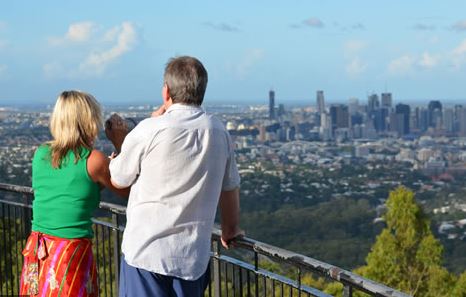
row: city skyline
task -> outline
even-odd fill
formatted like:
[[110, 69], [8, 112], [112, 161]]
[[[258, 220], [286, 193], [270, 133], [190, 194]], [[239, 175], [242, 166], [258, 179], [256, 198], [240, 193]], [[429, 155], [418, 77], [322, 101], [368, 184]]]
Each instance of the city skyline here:
[[335, 1], [251, 2], [220, 3], [211, 0], [200, 3], [154, 3], [146, 0], [130, 4], [112, 1], [68, 3], [32, 2], [27, 5], [7, 1], [0, 6], [0, 103], [52, 103], [63, 89], [81, 89], [94, 94], [100, 102], [111, 103], [132, 102], [157, 104], [160, 100], [163, 69], [168, 58], [178, 55], [191, 55], [199, 57], [209, 71], [209, 84], [206, 95], [206, 103], [223, 103], [266, 102], [268, 89], [274, 88], [277, 103], [314, 101], [315, 90], [326, 91], [327, 102], [344, 102], [353, 97], [363, 100], [372, 93], [392, 92], [394, 102], [426, 102], [437, 99], [447, 102], [457, 102], [466, 98], [463, 88], [463, 78], [466, 74], [466, 18], [464, 1], [435, 2], [431, 1], [393, 1], [386, 6], [367, 0], [360, 0], [349, 3]]

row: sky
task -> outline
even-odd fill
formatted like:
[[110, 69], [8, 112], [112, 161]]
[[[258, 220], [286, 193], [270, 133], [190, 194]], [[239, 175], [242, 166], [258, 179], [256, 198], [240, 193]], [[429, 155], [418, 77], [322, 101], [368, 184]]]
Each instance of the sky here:
[[384, 1], [362, 0], [342, 1], [328, 0], [296, 0], [280, 1], [270, 0], [128, 1], [69, 1], [1, 1], [0, 6], [0, 104], [17, 103], [29, 104], [54, 102], [61, 91], [72, 89], [87, 91], [104, 103], [139, 103], [160, 104], [164, 66], [169, 58], [182, 55], [195, 56], [202, 61], [209, 73], [209, 82], [205, 98], [207, 103], [267, 103], [270, 88], [276, 92], [276, 102], [285, 104], [299, 101], [315, 104], [316, 90], [324, 90], [327, 102], [346, 102], [354, 96], [364, 103], [370, 93], [392, 92], [395, 102], [439, 100], [466, 103], [466, 1], [401, 0]]

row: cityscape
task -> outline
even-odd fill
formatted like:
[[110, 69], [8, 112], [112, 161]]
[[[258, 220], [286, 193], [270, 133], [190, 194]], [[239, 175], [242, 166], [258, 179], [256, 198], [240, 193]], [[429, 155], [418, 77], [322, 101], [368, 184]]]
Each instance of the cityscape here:
[[[246, 223], [248, 214], [263, 211], [274, 212], [287, 205], [299, 208], [346, 200], [351, 202], [364, 201], [365, 222], [359, 224], [370, 230], [365, 236], [373, 240], [383, 221], [386, 200], [390, 191], [401, 185], [413, 190], [434, 224], [435, 233], [449, 246], [446, 250], [447, 268], [460, 272], [466, 268], [466, 257], [458, 255], [460, 249], [466, 247], [466, 181], [465, 177], [466, 165], [466, 108], [460, 105], [446, 106], [437, 100], [415, 105], [395, 104], [391, 93], [373, 94], [369, 95], [366, 102], [351, 97], [348, 104], [325, 104], [325, 92], [319, 89], [312, 105], [295, 107], [277, 103], [276, 92], [271, 89], [268, 93], [268, 104], [256, 105], [205, 105], [206, 111], [217, 115], [225, 124], [235, 143], [236, 156], [242, 179], [241, 198]], [[36, 147], [50, 139], [48, 128], [51, 105], [29, 110], [3, 106], [0, 112], [0, 182], [30, 186], [32, 156]], [[105, 119], [115, 112], [125, 117], [140, 121], [148, 116], [155, 106], [149, 105], [121, 105], [117, 106], [105, 106]], [[370, 246], [369, 241], [353, 249], [357, 259], [343, 258], [312, 251], [312, 256], [349, 268], [362, 264]], [[281, 236], [261, 237], [265, 232], [252, 224], [246, 231], [256, 238], [303, 253], [310, 252], [301, 244], [291, 244]], [[113, 147], [102, 132], [95, 147], [109, 154], [113, 151]], [[102, 199], [120, 203], [125, 201], [117, 200], [107, 193]], [[346, 235], [357, 239], [360, 234], [350, 234]]]

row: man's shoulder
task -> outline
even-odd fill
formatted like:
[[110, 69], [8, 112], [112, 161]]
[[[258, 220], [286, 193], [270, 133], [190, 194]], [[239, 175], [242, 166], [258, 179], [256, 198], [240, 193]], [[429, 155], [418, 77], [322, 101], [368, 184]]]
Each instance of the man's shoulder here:
[[212, 114], [205, 113], [206, 120], [209, 124], [211, 128], [218, 129], [226, 132], [227, 131], [225, 126], [223, 122], [216, 116]]

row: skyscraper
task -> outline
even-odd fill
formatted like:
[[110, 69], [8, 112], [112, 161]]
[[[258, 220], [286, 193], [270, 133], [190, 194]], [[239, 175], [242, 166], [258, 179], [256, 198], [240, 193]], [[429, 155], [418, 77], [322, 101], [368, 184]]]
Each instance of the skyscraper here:
[[374, 111], [379, 108], [380, 105], [378, 96], [377, 94], [373, 94], [368, 97], [368, 113], [370, 114]]
[[442, 123], [442, 105], [440, 101], [433, 100], [435, 101], [430, 101], [428, 106], [429, 116], [429, 126], [435, 128], [440, 128]]
[[356, 114], [359, 110], [359, 103], [358, 98], [350, 98], [349, 101], [348, 108], [349, 106], [349, 111], [350, 115], [352, 115]]
[[349, 117], [348, 106], [344, 105], [332, 105], [330, 108], [330, 114], [332, 126], [332, 130], [334, 130], [340, 128], [348, 128], [349, 126]]
[[272, 90], [270, 90], [269, 93], [269, 119], [273, 120], [274, 118], [275, 120], [275, 92]]
[[319, 115], [325, 112], [325, 108], [324, 91], [322, 90], [318, 90], [316, 94], [316, 99], [317, 111], [319, 114]]
[[396, 104], [395, 112], [396, 118], [396, 130], [400, 136], [405, 135], [410, 133], [410, 106], [405, 104]]
[[390, 93], [382, 93], [381, 95], [382, 107], [392, 108], [392, 94]]

